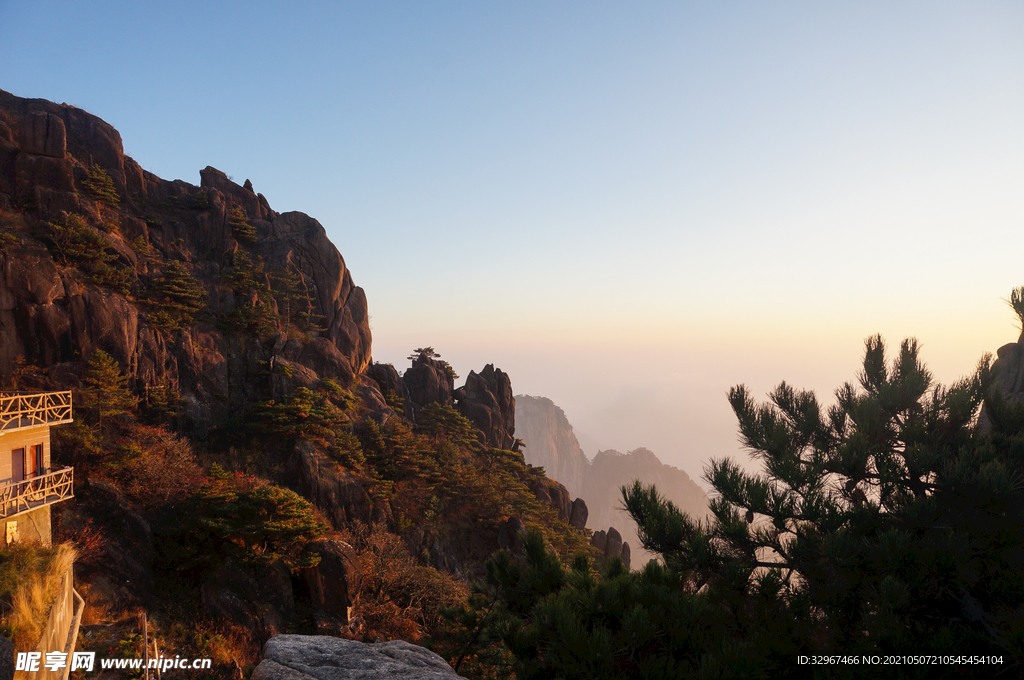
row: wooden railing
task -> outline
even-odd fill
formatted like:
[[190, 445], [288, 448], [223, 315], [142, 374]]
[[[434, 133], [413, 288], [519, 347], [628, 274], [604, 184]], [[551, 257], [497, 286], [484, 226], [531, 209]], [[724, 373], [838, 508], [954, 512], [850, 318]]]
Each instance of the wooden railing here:
[[73, 468], [69, 467], [53, 468], [48, 472], [15, 482], [10, 482], [0, 485], [0, 520], [26, 511], [72, 498], [73, 494]]
[[72, 395], [70, 391], [61, 392], [0, 392], [0, 432], [4, 432], [43, 425], [54, 425], [72, 422]]

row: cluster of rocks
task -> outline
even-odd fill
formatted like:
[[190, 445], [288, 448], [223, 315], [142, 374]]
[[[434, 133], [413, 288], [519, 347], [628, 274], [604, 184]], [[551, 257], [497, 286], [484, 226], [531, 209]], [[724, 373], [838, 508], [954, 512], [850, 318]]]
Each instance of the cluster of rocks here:
[[609, 527], [607, 531], [601, 530], [594, 532], [591, 538], [591, 544], [600, 550], [606, 559], [617, 556], [621, 559], [626, 569], [630, 569], [631, 561], [630, 547], [628, 543], [623, 541], [620, 533], [613, 527]]
[[433, 403], [454, 407], [480, 430], [487, 445], [508, 450], [518, 450], [515, 435], [515, 402], [508, 374], [488, 363], [480, 373], [471, 370], [464, 385], [456, 389], [451, 371], [446, 363], [421, 352], [413, 358], [411, 367], [400, 375], [393, 365], [376, 363], [369, 365], [365, 374], [375, 381], [382, 394], [393, 393], [403, 401], [404, 415], [414, 422], [423, 408]]

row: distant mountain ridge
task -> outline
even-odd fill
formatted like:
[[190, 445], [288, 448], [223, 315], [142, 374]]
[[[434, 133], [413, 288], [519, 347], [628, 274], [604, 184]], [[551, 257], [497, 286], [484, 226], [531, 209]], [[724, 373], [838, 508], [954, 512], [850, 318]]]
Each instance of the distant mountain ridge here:
[[[703, 518], [708, 512], [708, 499], [704, 490], [682, 470], [661, 462], [653, 452], [643, 447], [624, 453], [609, 449], [598, 452], [593, 461], [587, 459], [563, 410], [547, 398], [518, 394], [515, 399], [516, 435], [525, 443], [524, 455], [527, 462], [544, 468], [547, 475], [563, 484], [573, 496], [577, 495], [585, 500], [589, 511], [588, 526], [596, 531], [614, 527], [621, 533], [622, 539], [646, 558], [654, 556], [642, 551], [635, 524], [622, 509], [621, 486], [637, 479], [646, 484], [654, 484], [662, 495], [691, 516]], [[636, 559], [637, 566], [644, 563]]]

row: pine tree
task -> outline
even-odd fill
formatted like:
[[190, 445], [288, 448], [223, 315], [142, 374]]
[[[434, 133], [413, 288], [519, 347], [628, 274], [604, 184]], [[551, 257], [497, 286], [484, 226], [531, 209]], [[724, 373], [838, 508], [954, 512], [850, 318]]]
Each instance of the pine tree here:
[[149, 316], [150, 323], [163, 330], [172, 331], [195, 324], [197, 314], [205, 307], [206, 291], [180, 262], [171, 262], [166, 268], [162, 277], [151, 283], [147, 296], [153, 308]]
[[127, 387], [127, 378], [122, 372], [117, 362], [108, 354], [102, 350], [96, 350], [91, 353], [87, 362], [85, 372], [81, 380], [82, 384], [79, 401], [80, 407], [96, 409], [100, 419], [110, 416], [130, 414], [134, 409], [137, 401]]
[[991, 378], [987, 356], [973, 375], [946, 388], [933, 384], [931, 375], [919, 360], [917, 342], [905, 340], [896, 359], [887, 364], [881, 337], [868, 339], [858, 387], [848, 383], [835, 391], [836, 404], [824, 410], [813, 393], [795, 390], [783, 382], [770, 396], [770, 404], [756, 404], [744, 386], [735, 387], [728, 396], [739, 421], [742, 442], [763, 465], [762, 474], [750, 474], [730, 460], [714, 460], [705, 476], [718, 493], [710, 505], [714, 518], [708, 525], [692, 520], [638, 483], [623, 489], [626, 508], [636, 521], [644, 547], [662, 553], [668, 566], [724, 601], [744, 601], [757, 592], [785, 603], [792, 621], [813, 624], [802, 635], [807, 650], [819, 654], [938, 653], [952, 647], [1019, 659], [1019, 632], [1024, 627], [1024, 493], [1018, 481], [1024, 468], [1024, 417], [1014, 416], [991, 395], [996, 424], [986, 437], [974, 426]]
[[241, 207], [237, 206], [231, 210], [228, 220], [231, 230], [236, 239], [247, 244], [254, 244], [257, 240], [257, 236], [255, 228], [249, 223], [245, 212]]
[[81, 182], [94, 197], [106, 203], [114, 208], [118, 208], [120, 199], [110, 175], [95, 163], [88, 168], [86, 178]]

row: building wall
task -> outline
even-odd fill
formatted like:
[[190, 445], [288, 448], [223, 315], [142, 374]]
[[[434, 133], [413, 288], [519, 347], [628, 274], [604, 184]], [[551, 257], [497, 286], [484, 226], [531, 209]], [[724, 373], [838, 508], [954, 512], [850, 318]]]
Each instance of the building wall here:
[[0, 483], [9, 482], [12, 477], [12, 451], [21, 447], [29, 451], [32, 445], [43, 444], [43, 462], [44, 468], [50, 468], [50, 426], [43, 425], [33, 428], [0, 434]]
[[[52, 538], [51, 531], [51, 505], [45, 505], [26, 512], [21, 513], [0, 521], [3, 522], [4, 534], [0, 541], [0, 548], [12, 542], [25, 541], [37, 541], [46, 546], [51, 545]], [[8, 539], [16, 535], [12, 541]]]

